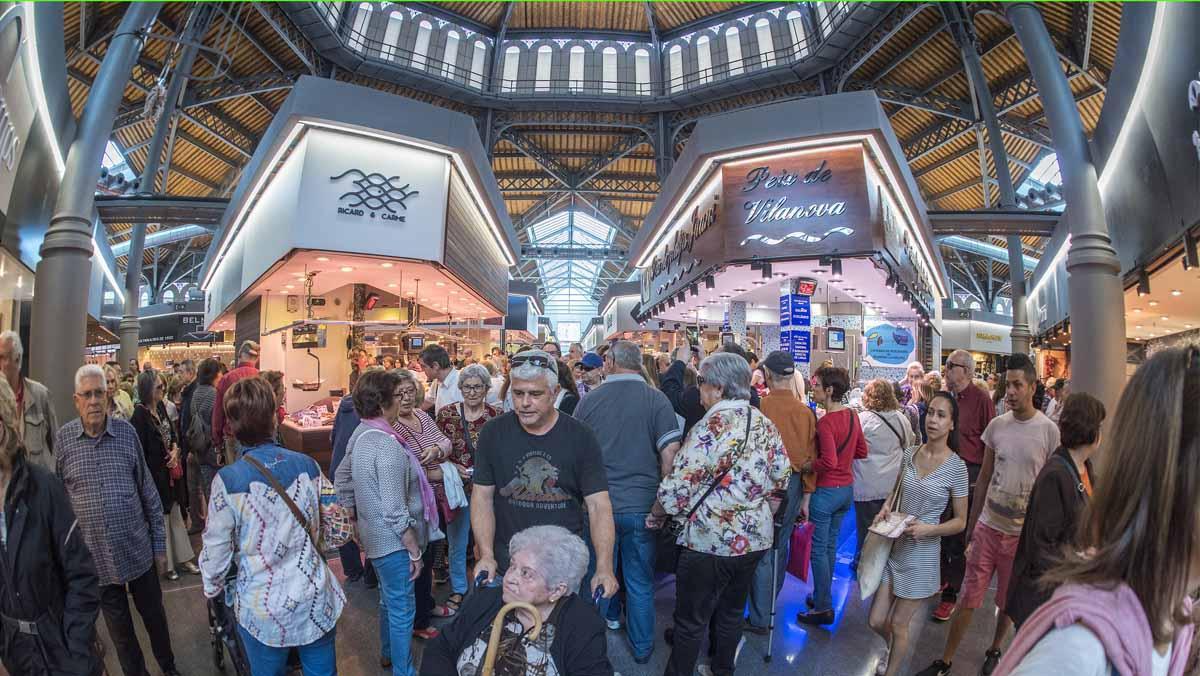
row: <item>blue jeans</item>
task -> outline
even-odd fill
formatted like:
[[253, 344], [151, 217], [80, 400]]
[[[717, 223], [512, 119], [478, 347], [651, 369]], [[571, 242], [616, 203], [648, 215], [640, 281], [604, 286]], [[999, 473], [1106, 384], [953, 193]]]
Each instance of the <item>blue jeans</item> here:
[[407, 550], [401, 549], [383, 557], [372, 559], [380, 584], [380, 633], [381, 655], [391, 659], [393, 676], [416, 676], [411, 654], [411, 646], [415, 609], [414, 581], [410, 580], [410, 560]]
[[[619, 561], [623, 579], [623, 589], [625, 593], [628, 637], [635, 656], [642, 657], [649, 655], [654, 648], [654, 623], [655, 619], [654, 598], [655, 534], [644, 526], [647, 513], [619, 513], [613, 515], [616, 536], [613, 558], [614, 562]], [[610, 619], [609, 608], [616, 601], [612, 599], [602, 599], [600, 603], [602, 616]]]
[[[254, 676], [283, 676], [291, 648], [266, 646], [253, 637], [239, 623], [238, 630], [246, 657]], [[297, 648], [305, 676], [333, 676], [337, 673], [335, 647], [336, 627], [323, 636], [308, 644]]]
[[[782, 513], [781, 526], [777, 531], [773, 550], [768, 550], [757, 565], [749, 594], [749, 624], [759, 627], [770, 627], [770, 614], [773, 600], [778, 594], [784, 582], [790, 550], [790, 539], [795, 526], [796, 516], [803, 497], [803, 481], [800, 473], [793, 473], [789, 480], [786, 497], [781, 509]], [[775, 584], [772, 590], [772, 562], [776, 565], [774, 580]]]
[[468, 506], [457, 510], [455, 518], [446, 525], [446, 533], [448, 542], [449, 564], [452, 593], [465, 594], [469, 591], [467, 572], [467, 549], [469, 544], [470, 526], [470, 510]]
[[842, 521], [852, 504], [853, 494], [853, 486], [833, 488], [818, 487], [810, 499], [810, 518], [814, 526], [811, 560], [813, 576], [814, 612], [828, 611], [832, 609], [832, 599], [831, 590], [834, 566], [836, 558], [837, 541]]

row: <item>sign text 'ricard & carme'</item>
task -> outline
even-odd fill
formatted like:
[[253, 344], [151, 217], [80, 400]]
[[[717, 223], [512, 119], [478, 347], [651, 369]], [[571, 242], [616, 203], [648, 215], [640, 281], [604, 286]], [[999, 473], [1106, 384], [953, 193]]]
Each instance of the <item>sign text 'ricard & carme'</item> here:
[[337, 208], [338, 214], [405, 223], [406, 218], [398, 209], [407, 210], [406, 200], [419, 195], [419, 190], [409, 190], [411, 183], [399, 185], [399, 176], [388, 177], [378, 173], [366, 173], [358, 169], [349, 169], [340, 174], [329, 177], [332, 183], [348, 177], [352, 178], [351, 184], [357, 189], [345, 192], [339, 196], [338, 201], [342, 203]]

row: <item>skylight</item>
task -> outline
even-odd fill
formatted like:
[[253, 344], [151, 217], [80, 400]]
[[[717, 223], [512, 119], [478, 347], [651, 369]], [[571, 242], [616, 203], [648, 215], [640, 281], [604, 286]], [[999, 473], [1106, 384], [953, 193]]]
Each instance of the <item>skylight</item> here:
[[[591, 296], [603, 267], [603, 262], [585, 260], [538, 260], [537, 264], [545, 292], [545, 308], [547, 316], [564, 315], [583, 315], [594, 316], [597, 310], [597, 301]], [[547, 218], [533, 225], [529, 230], [530, 241], [533, 246], [555, 246], [610, 247], [616, 232], [611, 227], [586, 213], [568, 209]]]

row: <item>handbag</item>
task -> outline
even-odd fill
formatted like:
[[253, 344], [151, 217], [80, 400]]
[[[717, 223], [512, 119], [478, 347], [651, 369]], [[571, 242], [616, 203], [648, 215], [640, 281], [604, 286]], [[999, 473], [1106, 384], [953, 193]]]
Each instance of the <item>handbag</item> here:
[[348, 512], [337, 500], [332, 486], [326, 481], [320, 480], [319, 503], [320, 537], [315, 535], [303, 513], [288, 494], [286, 490], [274, 476], [262, 463], [247, 452], [242, 456], [244, 460], [257, 469], [267, 480], [269, 484], [283, 500], [306, 533], [318, 553], [325, 551], [321, 545], [322, 540], [329, 548], [339, 548], [351, 539], [353, 532], [352, 522]]
[[[881, 534], [872, 528], [868, 530], [864, 540], [857, 570], [860, 593], [860, 598], [864, 600], [876, 592], [882, 580], [883, 573], [895, 539]], [[899, 508], [903, 492], [903, 479], [909, 462], [903, 460], [890, 496], [885, 503], [891, 513]]]
[[738, 455], [714, 480], [699, 499], [693, 505], [683, 519], [669, 519], [659, 530], [656, 540], [656, 571], [663, 573], [674, 573], [677, 569], [680, 552], [679, 538], [701, 505], [724, 479], [729, 472], [740, 460], [747, 447], [752, 424], [753, 409], [749, 408], [747, 415], [748, 421], [741, 449], [738, 450]]
[[792, 532], [787, 567], [787, 572], [804, 582], [808, 581], [812, 547], [812, 538], [815, 527], [813, 522], [809, 521], [795, 527]]

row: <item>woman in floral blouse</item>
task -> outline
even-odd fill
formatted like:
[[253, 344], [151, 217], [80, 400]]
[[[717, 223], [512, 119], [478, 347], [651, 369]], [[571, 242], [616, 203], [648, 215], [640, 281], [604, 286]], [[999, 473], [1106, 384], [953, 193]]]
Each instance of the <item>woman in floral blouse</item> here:
[[[714, 673], [732, 673], [748, 591], [758, 562], [774, 542], [773, 511], [779, 506], [767, 503], [772, 491], [785, 486], [791, 470], [784, 444], [774, 424], [750, 404], [751, 370], [745, 359], [736, 354], [717, 352], [700, 363], [699, 383], [701, 400], [708, 412], [690, 431], [675, 459], [672, 471], [659, 485], [658, 500], [646, 525], [657, 528], [669, 514], [682, 520], [700, 503], [686, 523], [677, 543], [682, 546], [676, 576], [673, 647], [666, 674], [693, 674], [705, 628], [712, 622], [714, 643], [712, 665]], [[715, 480], [720, 485], [700, 501]]]
[[[477, 363], [465, 367], [459, 372], [458, 385], [463, 397], [463, 402], [442, 407], [437, 413], [437, 425], [451, 443], [451, 453], [449, 459], [463, 480], [464, 489], [469, 501], [476, 443], [480, 431], [486, 422], [500, 414], [500, 410], [486, 403], [492, 380], [486, 368]], [[446, 604], [457, 610], [468, 590], [466, 559], [470, 528], [470, 506], [453, 511], [446, 526], [449, 550], [452, 594], [448, 598]]]

